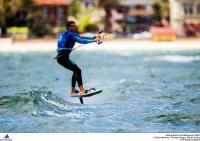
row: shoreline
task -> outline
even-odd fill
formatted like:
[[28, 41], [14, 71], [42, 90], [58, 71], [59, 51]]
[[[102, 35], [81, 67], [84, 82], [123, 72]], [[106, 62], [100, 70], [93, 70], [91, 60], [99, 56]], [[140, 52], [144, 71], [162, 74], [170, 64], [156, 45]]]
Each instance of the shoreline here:
[[[98, 45], [95, 43], [88, 44], [77, 49], [77, 51], [104, 51], [115, 52], [126, 51], [130, 52], [135, 51], [185, 51], [196, 50], [200, 50], [200, 40], [196, 39], [197, 40], [191, 39], [182, 39], [175, 41], [170, 41], [172, 42], [167, 41], [163, 41], [157, 42], [149, 40], [143, 40], [123, 39], [113, 39], [111, 40], [107, 40], [102, 43], [102, 44]], [[4, 39], [0, 38], [0, 52], [55, 52], [57, 47], [57, 41], [56, 39], [46, 40], [48, 39], [41, 40], [43, 39], [30, 40], [22, 41], [18, 41], [14, 43], [13, 44], [10, 38], [8, 38]], [[79, 46], [81, 44], [76, 44], [75, 47]]]

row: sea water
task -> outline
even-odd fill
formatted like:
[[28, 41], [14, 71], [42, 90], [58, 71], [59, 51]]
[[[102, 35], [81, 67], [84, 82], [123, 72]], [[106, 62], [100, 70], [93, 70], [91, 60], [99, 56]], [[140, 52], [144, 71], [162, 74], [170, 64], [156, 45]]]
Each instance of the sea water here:
[[78, 51], [72, 54], [71, 58], [82, 70], [83, 81], [85, 88], [95, 87], [97, 89], [102, 89], [104, 93], [83, 99], [85, 104], [80, 104], [79, 98], [71, 98], [70, 95], [71, 78], [72, 72], [66, 70], [53, 59], [55, 53], [51, 52], [41, 53], [42, 52], [18, 53], [0, 53], [0, 132], [75, 132], [128, 132], [135, 133], [176, 132], [187, 132], [191, 133], [196, 132], [200, 132], [200, 51], [195, 50], [190, 52], [178, 51], [153, 51], [145, 52], [139, 51], [133, 52], [125, 52], [85, 51]]

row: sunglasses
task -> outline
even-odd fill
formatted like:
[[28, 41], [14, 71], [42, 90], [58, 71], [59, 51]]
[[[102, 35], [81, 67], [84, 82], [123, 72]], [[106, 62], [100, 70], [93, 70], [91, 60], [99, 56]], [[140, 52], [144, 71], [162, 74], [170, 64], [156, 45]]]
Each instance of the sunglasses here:
[[78, 27], [75, 25], [70, 25], [70, 27]]

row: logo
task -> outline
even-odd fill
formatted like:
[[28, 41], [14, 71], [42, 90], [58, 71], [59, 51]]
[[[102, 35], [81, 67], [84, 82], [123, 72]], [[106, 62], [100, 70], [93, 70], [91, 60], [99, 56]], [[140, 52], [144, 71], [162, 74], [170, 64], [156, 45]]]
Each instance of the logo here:
[[12, 139], [10, 139], [8, 134], [6, 134], [4, 138], [3, 136], [3, 139], [0, 139], [0, 141], [12, 141]]

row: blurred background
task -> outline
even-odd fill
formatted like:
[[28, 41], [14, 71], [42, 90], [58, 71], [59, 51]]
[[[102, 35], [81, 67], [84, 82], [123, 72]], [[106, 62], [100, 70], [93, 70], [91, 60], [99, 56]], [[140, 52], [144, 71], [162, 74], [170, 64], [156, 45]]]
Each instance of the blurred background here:
[[145, 39], [162, 40], [175, 40], [179, 37], [193, 37], [198, 38], [200, 35], [200, 1], [198, 0], [141, 0], [82, 0], [0, 0], [0, 37], [11, 37], [17, 40], [23, 40], [37, 38], [56, 38], [59, 33], [65, 30], [65, 22], [69, 20], [74, 20], [78, 23], [80, 33], [87, 32], [96, 32], [103, 29], [107, 32], [114, 32], [112, 37], [123, 38]]
[[[132, 132], [136, 133], [147, 132], [172, 133], [170, 132], [183, 133], [189, 132], [191, 133], [200, 132], [200, 44], [200, 0], [0, 0], [0, 105], [0, 132], [43, 132], [80, 132]], [[79, 98], [70, 98], [71, 80], [72, 73], [60, 66], [54, 58], [56, 56], [57, 38], [61, 32], [65, 30], [65, 21], [72, 20], [76, 21], [79, 28], [79, 33], [87, 35], [97, 33], [101, 30], [105, 30], [105, 42], [99, 45], [95, 43], [88, 44], [74, 51], [70, 54], [70, 58], [81, 68], [84, 85], [86, 89], [93, 87], [103, 90], [103, 93], [90, 97], [84, 99], [85, 105], [80, 104]]]

